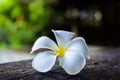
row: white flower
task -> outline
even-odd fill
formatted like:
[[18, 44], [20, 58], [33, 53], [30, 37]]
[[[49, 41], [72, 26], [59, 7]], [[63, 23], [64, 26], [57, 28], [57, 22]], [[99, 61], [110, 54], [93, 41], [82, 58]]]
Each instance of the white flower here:
[[53, 66], [55, 63], [57, 57], [58, 59], [60, 64], [65, 71], [70, 75], [74, 75], [78, 73], [82, 70], [86, 63], [86, 61], [85, 56], [89, 58], [88, 50], [85, 40], [81, 37], [79, 37], [72, 39], [74, 35], [74, 34], [75, 33], [61, 30], [55, 30], [57, 31], [52, 30], [54, 34], [57, 41], [57, 44], [52, 40], [49, 38], [45, 36], [43, 36], [38, 39], [37, 39], [32, 48], [32, 49], [31, 53], [38, 52], [38, 53], [34, 59], [33, 59], [32, 63], [32, 67], [38, 71], [41, 72], [46, 72], [50, 70]]

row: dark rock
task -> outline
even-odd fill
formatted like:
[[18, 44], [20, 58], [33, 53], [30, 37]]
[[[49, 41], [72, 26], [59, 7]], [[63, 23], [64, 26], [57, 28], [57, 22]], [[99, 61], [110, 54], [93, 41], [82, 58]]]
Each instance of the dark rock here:
[[0, 80], [120, 80], [120, 49], [104, 49], [106, 50], [95, 51], [91, 51], [91, 60], [87, 60], [87, 64], [83, 70], [78, 74], [73, 76], [66, 74], [62, 68], [58, 66], [58, 64], [57, 62], [55, 66], [54, 66], [52, 70], [46, 73], [41, 73], [36, 71], [31, 67], [31, 63], [32, 61], [30, 60], [26, 61], [16, 62], [10, 63], [0, 64]]

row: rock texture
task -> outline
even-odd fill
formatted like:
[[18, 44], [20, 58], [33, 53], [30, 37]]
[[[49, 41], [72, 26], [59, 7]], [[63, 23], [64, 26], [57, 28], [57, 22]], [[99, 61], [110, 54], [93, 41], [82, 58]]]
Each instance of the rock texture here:
[[93, 51], [89, 52], [91, 53], [91, 60], [87, 60], [87, 64], [83, 70], [78, 74], [73, 76], [71, 76], [65, 73], [63, 69], [62, 68], [58, 66], [58, 64], [57, 62], [55, 66], [54, 66], [52, 70], [46, 73], [40, 73], [34, 70], [31, 66], [31, 60], [26, 61], [16, 62], [10, 63], [0, 64], [0, 80], [120, 80], [120, 48], [108, 48], [110, 49], [106, 49], [97, 51]]

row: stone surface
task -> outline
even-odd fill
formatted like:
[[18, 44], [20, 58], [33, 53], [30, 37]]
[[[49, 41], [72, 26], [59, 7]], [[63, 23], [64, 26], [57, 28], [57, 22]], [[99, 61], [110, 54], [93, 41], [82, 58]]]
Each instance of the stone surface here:
[[54, 66], [52, 70], [46, 73], [40, 73], [34, 70], [31, 66], [31, 60], [26, 61], [16, 62], [10, 63], [0, 64], [0, 80], [120, 80], [120, 48], [107, 48], [105, 49], [96, 51], [92, 51], [90, 52], [91, 54], [91, 60], [87, 60], [87, 64], [83, 70], [78, 74], [73, 76], [71, 76], [65, 73], [63, 69], [62, 68], [58, 66], [58, 64], [57, 62], [55, 66]]
[[31, 56], [29, 53], [30, 52], [22, 51], [8, 50], [1, 50], [0, 48], [0, 64], [3, 63], [14, 62], [23, 60], [27, 60], [32, 59], [35, 55], [32, 54]]

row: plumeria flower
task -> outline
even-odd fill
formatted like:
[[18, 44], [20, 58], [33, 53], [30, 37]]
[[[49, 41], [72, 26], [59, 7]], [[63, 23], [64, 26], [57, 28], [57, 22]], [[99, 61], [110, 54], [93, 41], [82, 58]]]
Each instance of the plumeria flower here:
[[52, 68], [55, 63], [56, 59], [58, 58], [59, 63], [66, 72], [70, 75], [74, 75], [78, 73], [82, 70], [86, 63], [86, 58], [84, 57], [90, 58], [88, 51], [88, 48], [85, 41], [82, 37], [78, 37], [73, 39], [74, 33], [72, 32], [60, 30], [55, 30], [57, 31], [52, 30], [52, 31], [54, 34], [57, 41], [57, 44], [52, 40], [49, 38], [45, 36], [43, 36], [37, 39], [32, 48], [31, 54], [32, 53], [36, 52], [38, 53], [34, 59], [33, 59], [32, 63], [32, 67], [38, 71], [41, 72], [47, 72]]

